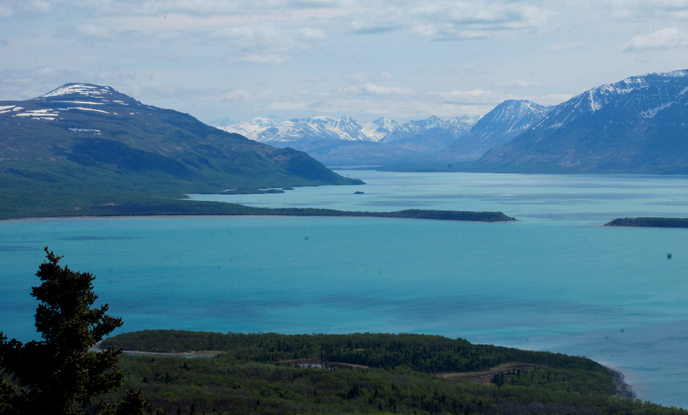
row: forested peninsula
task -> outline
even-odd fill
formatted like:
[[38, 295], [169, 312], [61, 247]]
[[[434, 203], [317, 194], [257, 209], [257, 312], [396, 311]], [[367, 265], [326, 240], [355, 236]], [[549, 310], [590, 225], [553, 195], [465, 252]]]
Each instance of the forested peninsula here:
[[[142, 391], [157, 413], [197, 414], [271, 413], [278, 414], [301, 413], [518, 414], [688, 414], [685, 410], [619, 397], [611, 373], [601, 365], [587, 358], [546, 352], [534, 352], [489, 345], [475, 345], [463, 339], [452, 339], [434, 335], [361, 333], [341, 335], [316, 334], [305, 335], [218, 333], [165, 330], [147, 330], [117, 335], [102, 342], [99, 347], [123, 347], [140, 353], [121, 357], [121, 364], [126, 374], [125, 386]], [[140, 352], [186, 352], [210, 350], [210, 358], [188, 358], [142, 355]]]
[[366, 217], [389, 218], [422, 219], [464, 221], [499, 222], [517, 220], [500, 212], [478, 212], [411, 209], [391, 212], [345, 211], [330, 209], [308, 208], [261, 208], [221, 202], [209, 202], [173, 201], [172, 202], [150, 203], [132, 203], [117, 205], [91, 206], [89, 214], [95, 216], [168, 215], [225, 215], [244, 216], [248, 215], [257, 216], [311, 216], [334, 217]]
[[[147, 201], [124, 203], [114, 203], [85, 206], [78, 210], [68, 209], [53, 209], [46, 213], [48, 217], [79, 217], [83, 216], [96, 217], [135, 216], [172, 216], [176, 215], [207, 216], [278, 216], [341, 217], [367, 217], [467, 221], [496, 222], [515, 221], [516, 219], [508, 216], [501, 212], [478, 212], [411, 209], [391, 212], [345, 211], [330, 209], [308, 208], [262, 208], [222, 202], [205, 202], [182, 200], [163, 200], [159, 201]], [[24, 218], [28, 216], [20, 214], [14, 215], [6, 215], [0, 219]]]
[[623, 218], [615, 219], [605, 224], [604, 226], [616, 226], [639, 227], [651, 227], [674, 228], [688, 228], [688, 218], [674, 218], [652, 217], [640, 217], [638, 218]]

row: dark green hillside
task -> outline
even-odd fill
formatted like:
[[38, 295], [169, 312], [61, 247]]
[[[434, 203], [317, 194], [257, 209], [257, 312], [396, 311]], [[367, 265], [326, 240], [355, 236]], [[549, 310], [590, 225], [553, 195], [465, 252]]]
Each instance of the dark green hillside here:
[[266, 363], [272, 363], [292, 359], [317, 359], [328, 362], [336, 362], [388, 369], [406, 365], [412, 370], [429, 373], [470, 372], [486, 370], [509, 362], [531, 363], [566, 369], [577, 369], [607, 373], [602, 366], [589, 359], [545, 352], [533, 352], [488, 345], [474, 345], [463, 339], [450, 339], [442, 336], [406, 334], [379, 334], [361, 333], [342, 335], [315, 334], [309, 335], [256, 334], [197, 332], [170, 330], [146, 330], [122, 334], [103, 340], [101, 347], [123, 347], [127, 350], [158, 352], [183, 352], [204, 350], [225, 351], [237, 359]]
[[187, 114], [145, 105], [110, 88], [84, 84], [68, 84], [42, 97], [26, 101], [0, 102], [0, 217], [47, 216], [63, 210], [74, 210], [84, 206], [132, 201], [178, 198], [187, 193], [218, 193], [228, 189], [249, 189], [337, 184], [362, 184], [361, 181], [341, 177], [304, 153], [290, 149], [277, 149], [206, 125]]
[[533, 352], [487, 345], [474, 345], [462, 339], [455, 340], [438, 336], [399, 334], [302, 335], [215, 333], [152, 330], [118, 335], [105, 341], [101, 346], [118, 346], [143, 351], [165, 351], [214, 350], [213, 357], [192, 359], [160, 356], [124, 356], [120, 364], [125, 369], [127, 386], [141, 391], [152, 404], [152, 413], [219, 414], [270, 413], [274, 414], [319, 413], [492, 414], [684, 414], [688, 412], [637, 400], [615, 397], [616, 391], [611, 375], [605, 368], [588, 359], [544, 352]]

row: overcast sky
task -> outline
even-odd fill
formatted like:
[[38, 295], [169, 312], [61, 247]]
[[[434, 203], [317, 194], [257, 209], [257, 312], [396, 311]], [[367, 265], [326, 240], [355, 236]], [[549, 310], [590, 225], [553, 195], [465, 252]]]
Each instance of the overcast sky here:
[[437, 115], [443, 118], [484, 114], [505, 99], [527, 99], [545, 105], [557, 104], [587, 89], [634, 75], [688, 68], [688, 0], [463, 1], [361, 0], [271, 0], [265, 1], [151, 0], [0, 0], [0, 101], [37, 97], [67, 82], [84, 82], [110, 86], [148, 104], [187, 112], [207, 123], [220, 118], [242, 121], [271, 114], [284, 119], [316, 115], [351, 116], [365, 122], [385, 115], [400, 121]]

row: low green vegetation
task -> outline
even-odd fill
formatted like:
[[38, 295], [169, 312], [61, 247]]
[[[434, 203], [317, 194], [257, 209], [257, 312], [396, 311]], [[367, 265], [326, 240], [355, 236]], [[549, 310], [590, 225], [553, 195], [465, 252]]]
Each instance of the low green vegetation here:
[[605, 226], [619, 226], [642, 227], [654, 227], [677, 228], [688, 228], [688, 218], [674, 218], [652, 217], [641, 217], [639, 218], [625, 218], [615, 219], [605, 224]]
[[117, 335], [102, 342], [101, 347], [117, 347], [124, 346], [125, 350], [134, 350], [152, 352], [183, 352], [205, 350], [229, 352], [234, 359], [265, 363], [275, 363], [283, 360], [308, 358], [388, 369], [406, 365], [412, 370], [430, 373], [465, 372], [482, 371], [508, 362], [534, 363], [561, 368], [590, 370], [607, 373], [602, 366], [589, 359], [545, 352], [534, 352], [489, 345], [474, 345], [463, 339], [450, 339], [442, 336], [405, 334], [379, 334], [361, 333], [342, 335], [323, 334], [305, 335], [218, 333], [179, 331], [173, 330], [145, 330]]
[[[303, 335], [219, 333], [151, 330], [122, 334], [105, 340], [100, 347], [124, 347], [129, 350], [161, 352], [215, 351], [210, 358], [188, 358], [156, 356], [123, 356], [119, 365], [125, 369], [127, 387], [140, 390], [152, 405], [151, 412], [161, 414], [334, 413], [483, 414], [688, 414], [686, 411], [631, 399], [618, 398], [610, 373], [603, 367], [590, 359], [545, 352], [534, 352], [488, 345], [474, 345], [465, 340], [426, 335], [394, 334]], [[451, 377], [489, 369], [511, 362], [530, 363], [531, 370], [497, 372], [476, 382]]]

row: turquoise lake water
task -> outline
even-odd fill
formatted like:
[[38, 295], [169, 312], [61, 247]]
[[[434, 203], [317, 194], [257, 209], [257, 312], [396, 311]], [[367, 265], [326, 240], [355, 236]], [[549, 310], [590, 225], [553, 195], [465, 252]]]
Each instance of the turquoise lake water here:
[[281, 194], [249, 195], [194, 195], [195, 200], [221, 200], [257, 206], [299, 206], [359, 210], [396, 210], [409, 208], [501, 211], [520, 220], [509, 224], [366, 218], [212, 217], [171, 217], [108, 219], [43, 219], [0, 222], [0, 285], [0, 329], [11, 338], [34, 339], [33, 319], [36, 303], [29, 293], [46, 244], [71, 268], [96, 274], [96, 291], [125, 322], [123, 331], [160, 328], [218, 331], [302, 333], [395, 332], [430, 333], [501, 345], [586, 356], [622, 371], [640, 399], [688, 408], [688, 229], [611, 228], [599, 226], [616, 217], [659, 216], [688, 217], [688, 177], [628, 176], [587, 176], [341, 171], [369, 183], [363, 186], [301, 188]]

